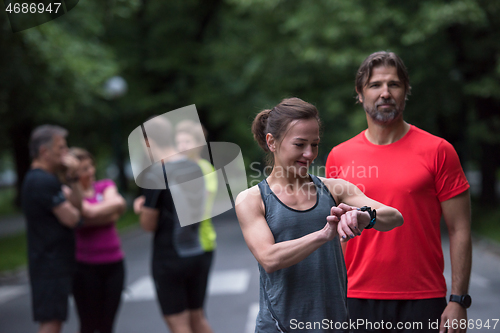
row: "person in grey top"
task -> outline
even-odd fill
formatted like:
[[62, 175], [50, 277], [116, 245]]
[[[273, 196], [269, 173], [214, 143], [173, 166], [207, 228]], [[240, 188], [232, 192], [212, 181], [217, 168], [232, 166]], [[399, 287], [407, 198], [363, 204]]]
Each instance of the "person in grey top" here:
[[363, 229], [372, 227], [381, 231], [387, 231], [403, 224], [403, 217], [397, 210], [368, 198], [354, 185], [343, 180], [320, 178], [309, 174], [307, 170], [318, 154], [320, 120], [317, 109], [312, 105], [297, 98], [285, 99], [271, 110], [263, 110], [255, 118], [252, 127], [254, 137], [264, 151], [268, 152], [268, 163], [273, 166], [271, 174], [259, 184], [240, 193], [236, 200], [236, 211], [243, 235], [250, 250], [257, 260], [260, 272], [260, 308], [256, 323], [256, 332], [269, 333], [278, 332], [349, 332], [349, 316], [347, 306], [347, 276], [340, 243], [360, 235]]

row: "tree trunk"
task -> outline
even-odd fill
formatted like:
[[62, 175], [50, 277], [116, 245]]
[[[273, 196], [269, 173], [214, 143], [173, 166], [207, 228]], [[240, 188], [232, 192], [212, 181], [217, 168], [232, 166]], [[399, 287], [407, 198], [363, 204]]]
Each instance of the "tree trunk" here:
[[492, 206], [497, 203], [496, 186], [497, 181], [496, 176], [497, 167], [498, 167], [496, 155], [500, 149], [500, 145], [496, 144], [484, 143], [484, 142], [480, 144], [482, 149], [481, 164], [482, 185], [481, 196], [481, 203], [488, 206]]
[[498, 153], [500, 150], [500, 143], [495, 140], [495, 137], [499, 130], [492, 121], [499, 107], [493, 98], [476, 98], [475, 104], [476, 108], [476, 112], [478, 116], [478, 120], [486, 124], [487, 132], [484, 138], [480, 141], [481, 153], [481, 168], [482, 179], [481, 202], [486, 205], [494, 206], [497, 202], [496, 184], [497, 180], [496, 173], [500, 163]]
[[20, 207], [21, 205], [21, 188], [24, 178], [30, 167], [30, 163], [31, 161], [28, 148], [30, 135], [33, 129], [33, 124], [30, 122], [25, 122], [23, 123], [17, 123], [12, 125], [9, 129], [8, 133], [12, 146], [17, 178], [16, 187], [16, 194], [14, 202], [15, 206]]

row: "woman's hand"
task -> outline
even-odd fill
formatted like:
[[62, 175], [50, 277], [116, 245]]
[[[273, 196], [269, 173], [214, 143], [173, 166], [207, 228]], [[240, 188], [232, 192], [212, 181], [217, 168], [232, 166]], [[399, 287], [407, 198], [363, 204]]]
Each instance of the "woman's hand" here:
[[329, 188], [330, 192], [335, 194], [334, 198], [336, 203], [341, 202], [337, 207], [333, 207], [332, 214], [328, 218], [339, 223], [338, 231], [342, 241], [346, 241], [360, 234], [363, 229], [371, 222], [370, 214], [367, 212], [358, 211], [356, 207], [369, 206], [372, 210], [376, 210], [376, 222], [372, 229], [379, 231], [388, 231], [400, 226], [404, 223], [403, 217], [397, 209], [388, 206], [369, 198], [356, 186], [344, 180], [338, 179], [322, 179], [325, 184]]
[[338, 234], [337, 230], [338, 226], [338, 222], [330, 221], [328, 221], [328, 216], [327, 218], [327, 222], [322, 231], [325, 238], [325, 241], [330, 241], [335, 238]]
[[85, 219], [85, 225], [105, 225], [116, 222], [116, 220], [126, 211], [126, 201], [118, 192], [116, 186], [113, 185], [106, 188], [103, 193], [103, 201], [91, 204], [84, 202], [83, 207], [82, 214]]
[[369, 224], [370, 220], [370, 214], [367, 212], [362, 212], [356, 207], [342, 203], [338, 206], [331, 207], [331, 215], [327, 217], [327, 221], [333, 223], [337, 222], [337, 231], [342, 242], [346, 242], [350, 239], [355, 237], [361, 235], [362, 230]]

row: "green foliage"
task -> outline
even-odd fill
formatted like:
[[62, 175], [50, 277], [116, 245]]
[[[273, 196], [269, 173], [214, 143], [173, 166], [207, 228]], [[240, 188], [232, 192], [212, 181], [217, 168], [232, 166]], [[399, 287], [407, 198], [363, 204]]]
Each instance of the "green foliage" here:
[[[484, 144], [500, 145], [500, 120], [497, 112], [500, 107], [500, 2], [488, 0], [371, 0], [314, 0], [222, 0], [152, 1], [125, 0], [100, 2], [91, 0], [81, 2], [68, 14], [54, 21], [15, 35], [9, 32], [5, 18], [0, 18], [1, 76], [13, 79], [0, 81], [0, 116], [7, 121], [0, 124], [1, 135], [5, 135], [7, 129], [26, 120], [56, 122], [66, 125], [71, 129], [70, 143], [84, 146], [110, 162], [117, 149], [126, 150], [127, 134], [150, 116], [195, 103], [201, 119], [209, 129], [211, 141], [231, 141], [241, 146], [246, 163], [263, 160], [263, 154], [253, 140], [250, 130], [251, 123], [257, 112], [275, 105], [284, 97], [297, 96], [318, 106], [324, 127], [319, 162], [323, 162], [332, 147], [358, 133], [366, 127], [365, 116], [361, 106], [355, 104], [354, 78], [358, 67], [365, 57], [374, 51], [387, 50], [399, 53], [409, 70], [413, 90], [404, 113], [407, 121], [448, 140], [457, 148], [464, 164], [484, 167]], [[101, 95], [102, 82], [114, 74], [124, 75], [129, 85], [128, 93], [118, 101], [104, 101]]]
[[123, 214], [117, 222], [117, 229], [121, 231], [133, 226], [137, 226], [139, 222], [139, 217], [132, 211], [134, 210], [127, 210], [124, 215]]
[[15, 193], [15, 188], [11, 187], [1, 187], [0, 190], [0, 216], [10, 215], [12, 214], [19, 213], [19, 212], [18, 208], [14, 206], [14, 200], [16, 192]]
[[472, 223], [471, 224], [473, 232], [474, 232], [484, 237], [492, 239], [500, 244], [500, 226], [498, 222], [500, 219], [500, 210], [489, 207], [482, 207], [478, 202], [473, 205]]
[[13, 114], [21, 112], [32, 119], [39, 120], [56, 119], [60, 122], [65, 123], [75, 117], [75, 113], [78, 104], [90, 105], [92, 98], [100, 92], [104, 80], [116, 73], [117, 69], [112, 50], [103, 42], [104, 23], [97, 18], [94, 13], [98, 12], [100, 8], [93, 2], [84, 1], [74, 10], [59, 19], [19, 33], [13, 34], [5, 29], [2, 32], [3, 60], [11, 67], [9, 71], [12, 75], [12, 79], [2, 85], [1, 90], [12, 93], [12, 89], [22, 89], [30, 99], [26, 110], [3, 110]]
[[[256, 111], [275, 104], [283, 97], [295, 95], [317, 105], [324, 122], [325, 131], [322, 154], [326, 154], [332, 146], [356, 134], [366, 126], [363, 113], [353, 100], [355, 71], [363, 59], [372, 52], [380, 50], [396, 51], [404, 60], [409, 69], [413, 88], [405, 116], [408, 121], [433, 133], [444, 137], [455, 145], [461, 155], [475, 158], [475, 152], [466, 149], [482, 142], [499, 142], [499, 124], [497, 115], [489, 113], [477, 115], [477, 100], [492, 97], [498, 105], [500, 89], [498, 71], [499, 65], [499, 7], [497, 2], [468, 0], [460, 1], [413, 1], [397, 2], [386, 0], [368, 1], [276, 1], [265, 3], [261, 1], [233, 0], [229, 10], [232, 14], [219, 23], [220, 41], [215, 43], [215, 67], [224, 80], [227, 72], [232, 75], [227, 90], [243, 115], [240, 119], [233, 118], [232, 122], [247, 122]], [[258, 156], [259, 152], [254, 149], [250, 156]]]

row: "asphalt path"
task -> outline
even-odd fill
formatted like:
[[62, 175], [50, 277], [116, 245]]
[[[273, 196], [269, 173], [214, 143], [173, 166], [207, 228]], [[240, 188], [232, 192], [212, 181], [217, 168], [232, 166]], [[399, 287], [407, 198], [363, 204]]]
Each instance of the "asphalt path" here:
[[[234, 211], [230, 211], [214, 219], [218, 240], [218, 246], [215, 252], [215, 258], [209, 280], [209, 289], [205, 307], [208, 319], [215, 332], [240, 333], [253, 332], [254, 323], [258, 308], [258, 288], [259, 278], [257, 264], [244, 242]], [[150, 274], [150, 260], [152, 235], [137, 228], [125, 232], [121, 236], [126, 259], [126, 288], [115, 326], [118, 333], [168, 332], [155, 299], [155, 295]], [[25, 333], [37, 331], [37, 325], [32, 322], [28, 281], [25, 272], [13, 278], [2, 280], [0, 286], [0, 333]], [[69, 318], [63, 328], [63, 333], [78, 332], [78, 321], [74, 306], [71, 304]]]
[[[209, 289], [206, 304], [207, 317], [216, 333], [242, 333], [253, 332], [258, 308], [258, 295], [259, 277], [256, 261], [246, 247], [233, 210], [215, 218], [214, 223], [218, 236], [218, 244], [209, 282]], [[122, 242], [126, 257], [127, 288], [124, 292], [124, 298], [117, 319], [115, 332], [120, 333], [169, 332], [160, 315], [149, 273], [150, 259], [151, 235], [137, 228], [122, 233]], [[468, 317], [474, 321], [468, 332], [500, 332], [500, 321], [494, 329], [495, 319], [500, 319], [500, 256], [480, 242], [474, 242], [473, 267], [469, 293], [473, 296], [473, 304], [468, 313]], [[31, 319], [29, 287], [26, 274], [19, 274], [17, 277], [0, 281], [0, 333], [28, 333], [37, 331], [37, 326]], [[78, 331], [78, 321], [73, 304], [70, 315], [63, 329], [64, 333], [74, 333]], [[449, 261], [449, 243], [444, 236], [443, 245], [446, 261], [445, 275], [449, 290], [451, 273]], [[489, 319], [489, 329], [484, 327]], [[478, 329], [480, 322], [483, 327]]]

